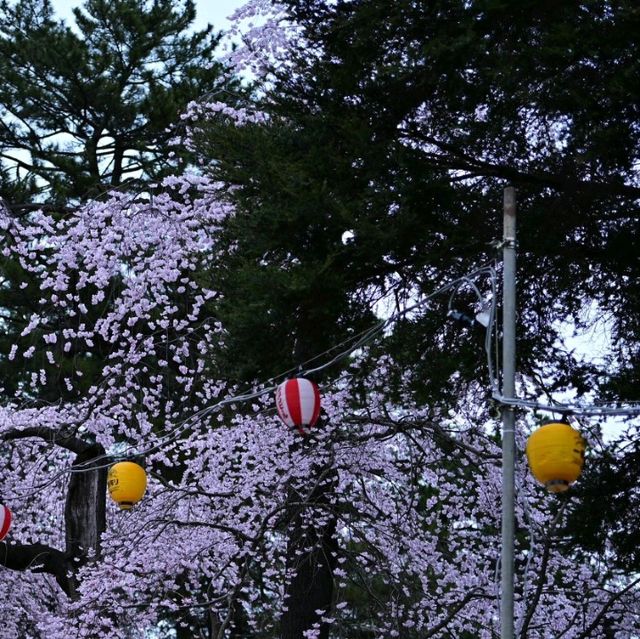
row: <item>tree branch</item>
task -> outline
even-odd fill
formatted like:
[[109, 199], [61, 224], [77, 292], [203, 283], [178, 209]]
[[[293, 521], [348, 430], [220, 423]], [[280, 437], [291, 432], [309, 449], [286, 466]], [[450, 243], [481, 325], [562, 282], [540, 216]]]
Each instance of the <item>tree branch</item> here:
[[612, 595], [610, 599], [603, 605], [601, 610], [586, 630], [575, 639], [588, 639], [603, 619], [606, 614], [616, 601], [629, 591], [631, 590], [640, 583], [640, 577], [630, 582], [626, 587]]
[[95, 448], [95, 444], [83, 440], [70, 434], [68, 435], [58, 430], [40, 426], [36, 426], [23, 429], [12, 429], [0, 434], [0, 439], [7, 441], [11, 441], [26, 438], [40, 438], [52, 444], [57, 445], [79, 455], [85, 454], [91, 451]]
[[30, 570], [35, 573], [47, 573], [53, 575], [60, 586], [68, 596], [72, 596], [72, 587], [67, 575], [71, 567], [64, 553], [47, 545], [38, 543], [27, 545], [9, 545], [5, 542], [0, 542], [0, 565], [12, 570], [23, 571]]
[[402, 132], [407, 136], [407, 139], [432, 145], [438, 148], [442, 153], [425, 153], [433, 162], [439, 162], [439, 167], [470, 172], [468, 176], [491, 177], [498, 177], [517, 183], [537, 184], [563, 190], [567, 190], [601, 196], [618, 196], [636, 198], [640, 197], [640, 187], [609, 181], [582, 180], [576, 177], [545, 171], [535, 171], [521, 170], [512, 166], [479, 159], [470, 155], [453, 145], [413, 129], [406, 129]]
[[543, 553], [538, 574], [536, 590], [529, 605], [519, 634], [524, 639], [527, 635], [528, 629], [540, 599], [547, 576], [547, 568], [550, 557], [551, 545], [553, 535], [566, 507], [568, 502], [564, 502], [551, 523], [549, 531], [546, 537]]

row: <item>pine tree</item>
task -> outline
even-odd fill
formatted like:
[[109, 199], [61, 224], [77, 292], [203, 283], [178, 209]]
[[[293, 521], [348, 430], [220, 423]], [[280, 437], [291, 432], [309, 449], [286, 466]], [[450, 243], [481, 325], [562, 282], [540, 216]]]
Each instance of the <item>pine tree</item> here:
[[31, 199], [65, 205], [126, 184], [128, 188], [139, 188], [144, 183], [180, 169], [178, 160], [172, 158], [170, 139], [178, 133], [170, 129], [188, 102], [203, 95], [237, 86], [214, 56], [220, 37], [210, 26], [201, 31], [190, 31], [196, 14], [192, 0], [178, 4], [165, 0], [150, 3], [146, 0], [89, 0], [81, 7], [74, 9], [75, 25], [71, 27], [55, 16], [49, 0], [4, 0], [0, 5], [0, 150], [6, 189], [1, 193], [10, 206], [24, 205]]
[[[220, 91], [233, 101], [232, 92], [240, 91], [239, 84], [215, 57], [220, 35], [210, 26], [200, 32], [190, 30], [196, 15], [192, 0], [177, 5], [171, 1], [123, 0], [90, 0], [74, 11], [75, 21], [73, 28], [55, 16], [49, 0], [24, 0], [0, 3], [0, 196], [13, 215], [29, 217], [39, 207], [61, 219], [76, 206], [118, 188], [134, 197], [146, 199], [145, 187], [168, 174], [179, 175], [189, 161], [189, 150], [174, 140], [181, 135], [179, 116], [192, 100]], [[3, 278], [0, 296], [4, 327], [0, 341], [0, 352], [8, 354], [12, 343], [37, 311], [40, 293], [24, 264], [6, 256], [0, 258]], [[39, 399], [50, 399], [67, 393], [62, 380], [69, 370], [82, 367], [88, 388], [107, 351], [98, 344], [91, 353], [69, 349], [47, 388], [39, 389]], [[30, 398], [31, 376], [41, 370], [54, 372], [46, 358], [9, 362], [0, 358], [4, 392], [10, 396], [19, 388]], [[43, 333], [73, 325], [76, 319], [56, 313], [33, 334], [34, 343], [41, 339]]]

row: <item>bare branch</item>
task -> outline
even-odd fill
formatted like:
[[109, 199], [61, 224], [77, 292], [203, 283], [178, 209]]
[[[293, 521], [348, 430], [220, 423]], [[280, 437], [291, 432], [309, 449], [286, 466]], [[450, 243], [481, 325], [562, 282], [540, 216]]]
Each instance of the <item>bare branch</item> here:
[[7, 441], [11, 441], [26, 438], [40, 438], [52, 444], [66, 449], [76, 454], [81, 455], [91, 452], [95, 448], [95, 444], [83, 440], [70, 434], [66, 434], [62, 431], [40, 426], [35, 426], [30, 428], [20, 429], [12, 429], [0, 434], [0, 439]]
[[53, 575], [60, 586], [68, 596], [72, 596], [72, 586], [67, 574], [71, 567], [64, 553], [47, 545], [38, 543], [27, 545], [10, 545], [5, 542], [0, 542], [0, 565], [12, 570], [23, 571], [29, 570], [35, 573], [47, 573]]
[[528, 607], [519, 635], [523, 638], [527, 637], [528, 629], [540, 599], [547, 576], [547, 568], [549, 560], [553, 536], [557, 526], [566, 508], [568, 502], [564, 502], [551, 523], [548, 534], [547, 533], [538, 575], [536, 590]]
[[595, 630], [614, 603], [624, 595], [635, 587], [640, 583], [640, 578], [637, 578], [629, 583], [626, 587], [612, 595], [608, 601], [603, 605], [600, 611], [593, 621], [576, 639], [587, 639], [592, 636], [593, 631]]

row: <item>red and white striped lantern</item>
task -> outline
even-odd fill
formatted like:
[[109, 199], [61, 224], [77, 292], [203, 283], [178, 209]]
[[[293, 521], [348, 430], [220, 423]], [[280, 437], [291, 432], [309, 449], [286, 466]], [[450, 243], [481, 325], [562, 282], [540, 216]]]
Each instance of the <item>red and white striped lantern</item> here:
[[0, 541], [2, 541], [6, 536], [11, 526], [12, 518], [11, 512], [5, 505], [0, 505]]
[[320, 395], [317, 385], [312, 381], [302, 378], [288, 379], [277, 387], [276, 394], [276, 405], [279, 416], [285, 424], [291, 427], [295, 426], [302, 435], [309, 435], [309, 430], [317, 422], [320, 412]]

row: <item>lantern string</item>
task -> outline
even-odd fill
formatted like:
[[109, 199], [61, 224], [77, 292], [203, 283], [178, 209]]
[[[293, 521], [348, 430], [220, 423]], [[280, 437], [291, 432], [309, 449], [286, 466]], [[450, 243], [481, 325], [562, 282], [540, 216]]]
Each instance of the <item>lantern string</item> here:
[[[498, 404], [507, 407], [586, 416], [631, 416], [640, 414], [640, 402], [622, 402], [587, 406], [575, 403], [558, 403], [546, 404], [530, 398], [504, 397], [500, 387], [500, 372], [497, 353], [499, 344], [497, 314], [497, 261], [494, 260], [442, 285], [414, 303], [381, 320], [369, 328], [351, 336], [296, 366], [236, 394], [228, 396], [195, 412], [176, 424], [175, 428], [160, 437], [150, 446], [144, 449], [134, 446], [128, 446], [119, 454], [104, 454], [85, 463], [77, 464], [61, 472], [86, 472], [100, 468], [108, 467], [115, 461], [126, 459], [132, 455], [149, 455], [176, 441], [189, 429], [197, 426], [199, 421], [230, 405], [256, 400], [274, 391], [279, 383], [293, 373], [302, 377], [316, 374], [338, 363], [375, 340], [391, 326], [411, 313], [428, 305], [433, 298], [450, 291], [449, 310], [458, 291], [465, 287], [471, 289], [484, 310], [488, 310], [488, 320], [485, 330], [484, 350], [486, 357], [491, 397]], [[483, 296], [476, 282], [482, 277], [489, 277], [490, 301]], [[256, 414], [270, 414], [273, 409], [267, 409]], [[106, 462], [102, 467], [95, 464], [101, 461]], [[315, 366], [310, 366], [318, 360], [322, 362]], [[336, 379], [328, 385], [336, 384]]]
[[[479, 290], [474, 281], [483, 276], [490, 276], [492, 294], [491, 317], [495, 317], [495, 300], [496, 280], [495, 269], [489, 264], [477, 268], [458, 278], [444, 284], [411, 305], [381, 320], [371, 327], [356, 334], [303, 362], [299, 365], [269, 379], [265, 383], [256, 384], [244, 391], [234, 395], [228, 396], [209, 406], [204, 407], [178, 423], [172, 431], [160, 437], [149, 447], [141, 449], [137, 446], [130, 445], [117, 454], [105, 454], [62, 470], [55, 476], [54, 480], [67, 473], [82, 473], [110, 467], [114, 462], [128, 459], [131, 455], [142, 456], [156, 452], [176, 441], [190, 428], [197, 426], [199, 421], [230, 405], [252, 401], [274, 392], [278, 381], [285, 379], [293, 372], [301, 376], [312, 375], [324, 370], [351, 356], [353, 352], [364, 347], [376, 339], [390, 326], [411, 313], [428, 305], [433, 298], [449, 291], [455, 291], [464, 286], [470, 286], [480, 296]], [[342, 349], [328, 360], [314, 367], [304, 368], [308, 365], [333, 353], [338, 349]], [[31, 496], [52, 483], [49, 480], [45, 485], [34, 487], [32, 491], [19, 495], [23, 497]], [[491, 340], [485, 340], [485, 348], [491, 348]], [[272, 408], [259, 413], [271, 413]], [[494, 378], [493, 371], [490, 377]]]
[[[475, 278], [488, 274], [495, 280], [495, 273], [492, 267], [489, 265], [480, 267], [439, 287], [414, 304], [380, 321], [372, 327], [348, 338], [304, 362], [299, 366], [271, 378], [263, 385], [258, 385], [258, 390], [249, 391], [224, 398], [212, 405], [197, 411], [185, 420], [174, 430], [151, 447], [143, 450], [135, 449], [136, 454], [141, 455], [149, 454], [176, 440], [195, 422], [217, 412], [222, 408], [230, 404], [252, 401], [275, 391], [278, 381], [284, 379], [292, 372], [297, 372], [302, 377], [315, 374], [330, 367], [347, 358], [355, 351], [365, 346], [374, 340], [389, 326], [414, 311], [427, 305], [431, 299], [448, 291], [459, 287]], [[310, 368], [305, 368], [305, 366], [341, 348], [343, 349], [328, 360], [317, 366]], [[134, 447], [130, 447], [116, 458], [125, 458], [130, 454]], [[74, 472], [81, 471], [81, 463], [74, 468]]]

